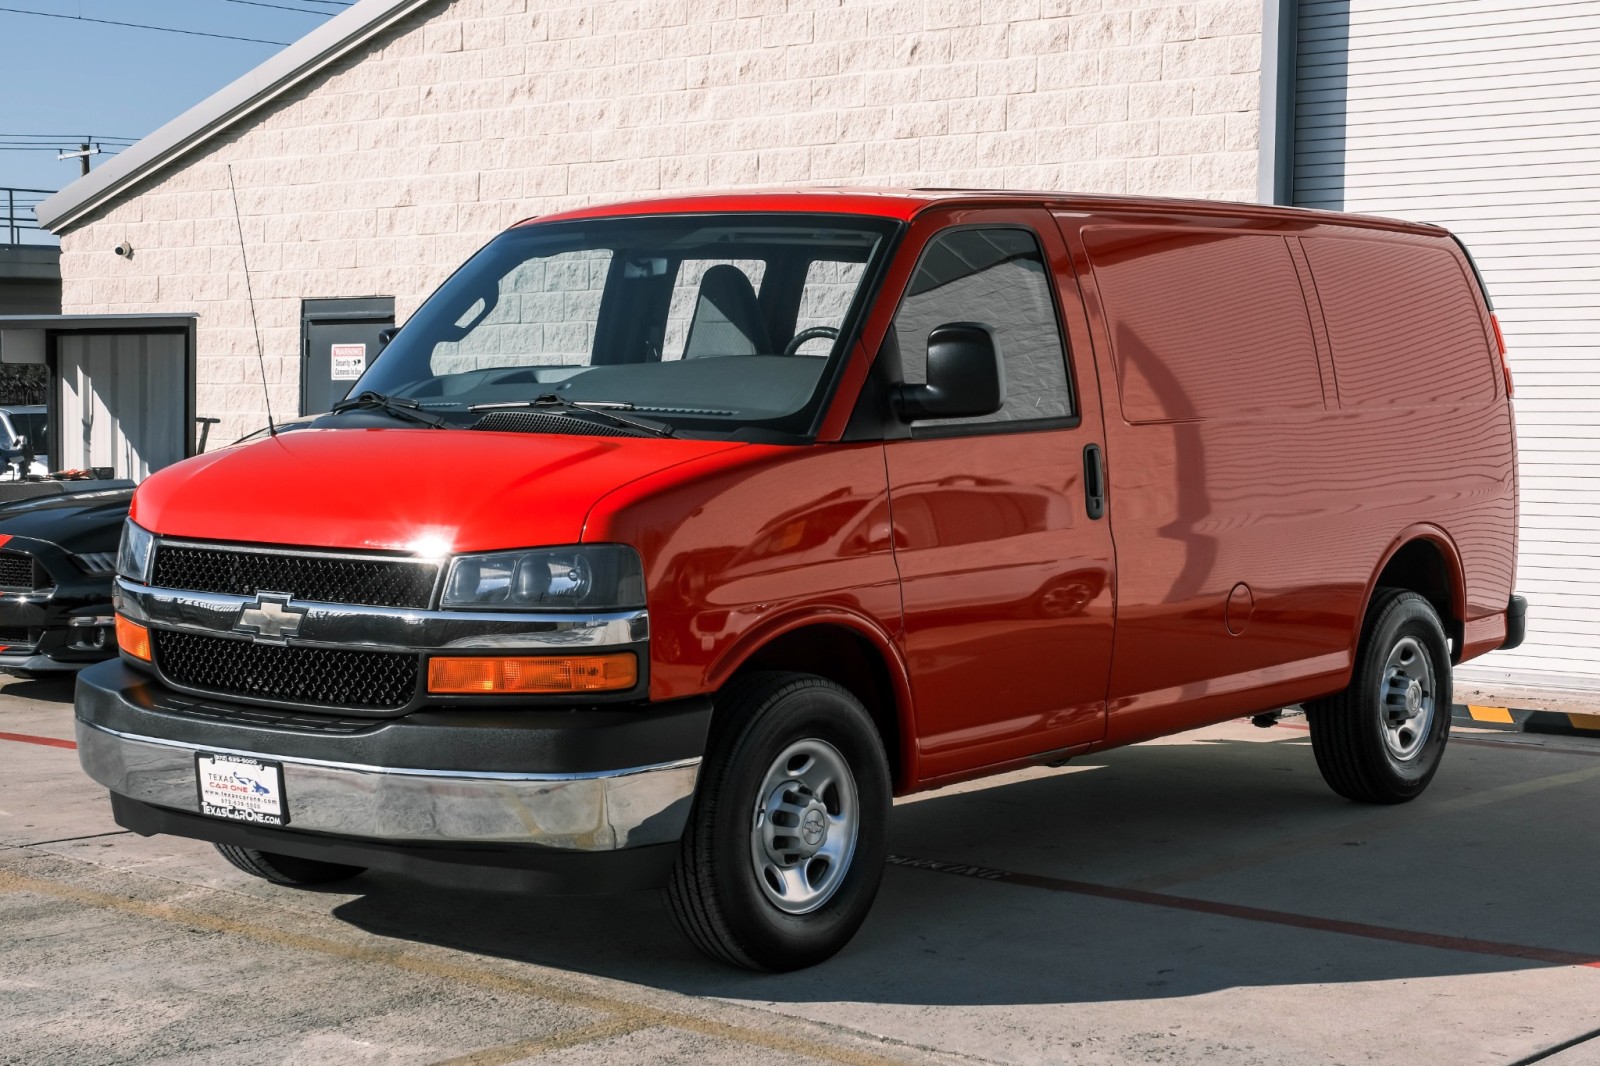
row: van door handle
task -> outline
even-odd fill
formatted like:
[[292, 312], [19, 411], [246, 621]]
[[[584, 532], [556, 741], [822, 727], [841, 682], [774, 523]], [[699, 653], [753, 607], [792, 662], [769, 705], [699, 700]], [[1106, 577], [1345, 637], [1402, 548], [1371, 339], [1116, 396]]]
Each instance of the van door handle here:
[[1084, 482], [1087, 514], [1090, 519], [1095, 520], [1102, 518], [1105, 512], [1106, 502], [1106, 491], [1104, 467], [1100, 445], [1091, 443], [1084, 447]]

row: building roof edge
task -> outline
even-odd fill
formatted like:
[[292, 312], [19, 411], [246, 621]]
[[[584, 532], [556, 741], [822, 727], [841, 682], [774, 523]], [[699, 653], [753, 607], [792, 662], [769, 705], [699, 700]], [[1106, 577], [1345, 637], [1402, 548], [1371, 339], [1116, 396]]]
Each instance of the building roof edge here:
[[336, 61], [408, 15], [436, 0], [361, 0], [124, 151], [40, 203], [35, 210], [41, 226], [59, 235], [142, 179], [152, 175]]

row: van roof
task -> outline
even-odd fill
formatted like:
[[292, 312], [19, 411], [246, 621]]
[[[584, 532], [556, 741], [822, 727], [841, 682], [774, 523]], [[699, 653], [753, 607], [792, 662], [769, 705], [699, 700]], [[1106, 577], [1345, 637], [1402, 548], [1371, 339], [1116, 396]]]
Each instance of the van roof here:
[[803, 212], [869, 215], [907, 221], [932, 205], [999, 205], [1055, 207], [1079, 211], [1144, 209], [1158, 212], [1211, 215], [1221, 218], [1257, 218], [1281, 222], [1295, 220], [1318, 224], [1351, 225], [1366, 228], [1444, 235], [1447, 231], [1437, 226], [1394, 219], [1301, 208], [1207, 200], [1035, 191], [940, 188], [828, 187], [711, 191], [596, 205], [523, 220], [520, 224], [643, 215], [721, 212]]

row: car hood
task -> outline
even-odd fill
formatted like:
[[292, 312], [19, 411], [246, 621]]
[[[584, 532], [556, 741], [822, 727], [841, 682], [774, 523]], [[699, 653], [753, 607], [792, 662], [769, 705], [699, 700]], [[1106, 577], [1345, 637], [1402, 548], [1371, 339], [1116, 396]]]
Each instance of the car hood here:
[[143, 526], [165, 536], [278, 545], [429, 552], [470, 551], [580, 542], [591, 505], [614, 488], [658, 471], [743, 445], [736, 442], [416, 429], [305, 429], [190, 459], [152, 475], [138, 488], [132, 517]]
[[113, 551], [117, 546], [124, 518], [128, 515], [130, 502], [134, 491], [132, 487], [27, 499], [0, 505], [0, 536], [29, 538], [53, 543], [73, 553]]

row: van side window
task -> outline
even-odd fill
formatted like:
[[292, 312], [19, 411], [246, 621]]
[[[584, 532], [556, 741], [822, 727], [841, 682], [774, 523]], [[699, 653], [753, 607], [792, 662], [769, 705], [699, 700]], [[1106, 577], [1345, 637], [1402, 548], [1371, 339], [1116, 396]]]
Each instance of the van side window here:
[[1388, 240], [1317, 238], [1302, 239], [1328, 330], [1341, 406], [1485, 405], [1496, 401], [1497, 354], [1490, 348], [1472, 285], [1459, 260], [1448, 249]]
[[1023, 228], [964, 228], [938, 235], [925, 249], [895, 317], [894, 325], [905, 383], [925, 383], [928, 336], [935, 327], [957, 321], [979, 322], [992, 328], [1002, 357], [1006, 397], [1002, 410], [980, 418], [928, 420], [913, 425], [943, 426], [1066, 418], [1073, 413], [1062, 338], [1050, 290], [1051, 280], [1035, 235]]
[[1284, 237], [1129, 226], [1088, 227], [1082, 232], [1110, 330], [1123, 417], [1134, 423], [1203, 419], [1244, 413], [1324, 408], [1324, 398], [1307, 303]]

